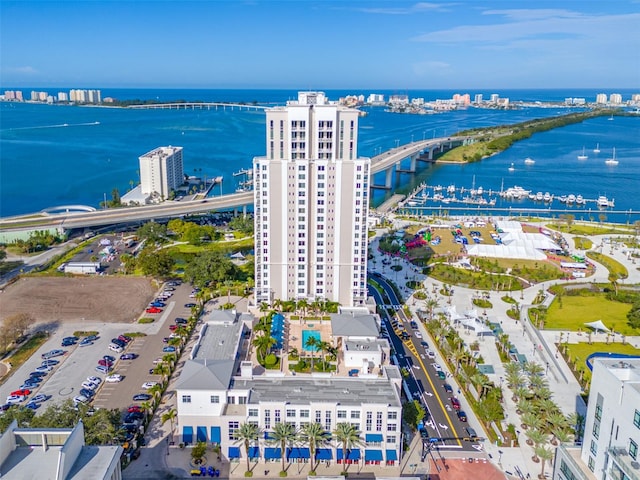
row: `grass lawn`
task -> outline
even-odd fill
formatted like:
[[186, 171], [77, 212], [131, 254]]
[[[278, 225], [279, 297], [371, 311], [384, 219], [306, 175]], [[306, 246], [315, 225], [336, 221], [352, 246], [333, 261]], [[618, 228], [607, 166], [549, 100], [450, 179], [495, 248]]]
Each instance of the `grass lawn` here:
[[632, 305], [609, 300], [602, 296], [571, 296], [563, 295], [562, 300], [562, 309], [557, 297], [549, 307], [544, 329], [563, 329], [572, 331], [587, 330], [584, 324], [590, 322], [600, 320], [609, 328], [625, 335], [638, 335], [640, 332], [628, 326], [626, 316]]
[[569, 359], [576, 362], [576, 366], [578, 370], [582, 369], [586, 384], [589, 385], [591, 378], [591, 372], [586, 365], [586, 358], [593, 353], [598, 352], [606, 352], [636, 355], [640, 355], [640, 350], [628, 344], [623, 345], [622, 343], [611, 343], [607, 344], [603, 342], [588, 344], [589, 343], [567, 344]]
[[593, 244], [593, 243], [590, 239], [583, 237], [574, 237], [574, 241], [576, 249], [584, 250], [588, 250], [592, 248]]
[[599, 253], [590, 251], [586, 253], [589, 258], [601, 264], [607, 268], [611, 274], [623, 279], [628, 277], [628, 272], [625, 266], [619, 262], [612, 258], [606, 255]]
[[550, 229], [572, 234], [589, 236], [590, 235], [613, 234], [627, 234], [631, 232], [626, 228], [615, 225], [607, 226], [609, 225], [583, 224], [576, 224], [574, 223], [569, 226], [565, 224], [547, 224], [546, 227]]

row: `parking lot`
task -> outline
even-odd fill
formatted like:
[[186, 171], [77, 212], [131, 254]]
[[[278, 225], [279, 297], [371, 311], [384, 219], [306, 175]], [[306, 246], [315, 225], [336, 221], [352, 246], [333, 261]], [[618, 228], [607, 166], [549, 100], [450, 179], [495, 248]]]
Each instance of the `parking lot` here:
[[[162, 312], [158, 314], [143, 314], [156, 319], [152, 324], [99, 323], [66, 323], [60, 326], [47, 342], [0, 387], [1, 403], [13, 391], [18, 389], [26, 378], [43, 362], [42, 354], [55, 349], [65, 350], [65, 355], [53, 357], [60, 362], [44, 379], [43, 383], [32, 391], [30, 398], [41, 392], [52, 397], [42, 404], [42, 409], [55, 402], [59, 402], [76, 397], [82, 388], [81, 384], [90, 376], [100, 377], [102, 381], [96, 392], [92, 403], [96, 407], [124, 410], [133, 403], [132, 396], [145, 391], [141, 387], [146, 381], [159, 381], [161, 377], [148, 373], [154, 365], [153, 360], [166, 354], [162, 350], [166, 345], [162, 340], [171, 334], [169, 327], [176, 317], [188, 318], [191, 310], [183, 305], [194, 301], [189, 296], [192, 288], [188, 285], [176, 286], [172, 296], [167, 300]], [[82, 347], [77, 344], [61, 348], [62, 339], [72, 335], [75, 330], [97, 330], [99, 336], [92, 345]], [[112, 373], [123, 375], [123, 380], [118, 383], [108, 383], [104, 381], [106, 375], [95, 370], [98, 362], [105, 355], [110, 355], [116, 358]], [[123, 333], [140, 332], [146, 336], [134, 337], [126, 346], [123, 352], [117, 353], [109, 349], [110, 341]], [[122, 353], [134, 353], [139, 355], [135, 360], [119, 360]]]

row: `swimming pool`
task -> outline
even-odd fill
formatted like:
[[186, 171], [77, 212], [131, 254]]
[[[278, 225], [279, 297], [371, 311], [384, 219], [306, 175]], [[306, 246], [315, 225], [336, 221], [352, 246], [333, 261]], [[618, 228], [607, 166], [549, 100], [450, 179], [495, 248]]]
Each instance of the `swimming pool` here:
[[320, 342], [321, 336], [319, 330], [302, 330], [302, 346], [303, 350], [315, 352], [319, 351], [319, 348], [315, 346], [307, 346], [307, 342], [309, 338], [313, 338]]

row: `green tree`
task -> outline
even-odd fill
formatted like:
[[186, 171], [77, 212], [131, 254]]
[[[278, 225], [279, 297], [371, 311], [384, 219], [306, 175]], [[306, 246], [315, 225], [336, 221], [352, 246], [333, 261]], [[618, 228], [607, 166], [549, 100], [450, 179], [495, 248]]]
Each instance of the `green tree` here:
[[311, 472], [315, 472], [317, 465], [314, 464], [317, 449], [328, 442], [329, 435], [320, 423], [315, 422], [313, 423], [308, 423], [303, 426], [301, 430], [301, 440], [306, 443], [309, 447], [311, 463], [310, 468]]
[[410, 426], [413, 431], [415, 431], [420, 421], [424, 418], [425, 410], [417, 400], [413, 400], [405, 403], [402, 410], [403, 421]]
[[253, 344], [256, 348], [257, 357], [260, 364], [264, 366], [264, 362], [267, 354], [272, 346], [276, 344], [276, 339], [269, 334], [264, 334], [260, 335], [256, 335], [253, 340]]
[[259, 434], [260, 430], [258, 426], [252, 423], [241, 423], [239, 428], [235, 430], [235, 444], [242, 443], [244, 446], [245, 451], [247, 466], [247, 472], [251, 471], [250, 470], [249, 455], [249, 449], [252, 443], [255, 443], [258, 439]]
[[253, 235], [254, 231], [254, 221], [253, 217], [246, 215], [239, 215], [234, 217], [229, 221], [228, 226], [231, 229], [240, 231], [247, 236]]
[[110, 444], [116, 436], [120, 421], [120, 412], [116, 409], [109, 410], [104, 408], [100, 408], [95, 410], [93, 414], [89, 415], [83, 415], [83, 419], [85, 434], [85, 442], [89, 445], [101, 445]]
[[0, 416], [0, 431], [5, 432], [14, 419], [17, 421], [18, 427], [23, 428], [31, 427], [31, 422], [35, 415], [35, 411], [23, 406], [15, 405], [12, 406]]
[[151, 221], [146, 223], [137, 229], [136, 235], [142, 240], [146, 240], [152, 243], [160, 243], [164, 242], [167, 238], [167, 226], [165, 225]]
[[175, 265], [175, 259], [165, 250], [158, 250], [156, 251], [150, 248], [144, 248], [137, 257], [136, 263], [145, 275], [150, 275], [159, 278], [166, 278], [170, 276]]
[[340, 443], [342, 447], [343, 471], [347, 472], [345, 467], [348, 454], [347, 452], [353, 448], [362, 445], [363, 441], [360, 437], [360, 431], [350, 423], [346, 422], [337, 423], [335, 430], [333, 431], [333, 435], [336, 439], [336, 441]]
[[206, 442], [198, 441], [191, 451], [191, 456], [194, 461], [198, 461], [202, 459], [205, 455], [206, 454], [207, 446]]
[[184, 228], [181, 236], [181, 240], [187, 242], [192, 245], [201, 245], [203, 236], [203, 231], [202, 227], [193, 223], [187, 223]]
[[185, 268], [185, 278], [191, 283], [201, 288], [205, 286], [210, 282], [218, 284], [228, 279], [237, 277], [237, 267], [233, 264], [229, 258], [218, 252], [207, 251], [194, 256], [187, 264]]
[[171, 408], [161, 415], [161, 421], [163, 426], [168, 420], [170, 422], [171, 430], [171, 435], [173, 439], [174, 423], [174, 422], [177, 417], [177, 411], [173, 408]]
[[279, 445], [282, 453], [282, 472], [285, 472], [285, 464], [286, 450], [287, 446], [293, 444], [297, 439], [297, 433], [294, 426], [290, 424], [278, 422], [274, 426], [273, 432], [271, 434], [272, 443]]
[[547, 461], [552, 461], [554, 454], [552, 450], [544, 446], [538, 446], [535, 450], [535, 455], [540, 458], [541, 462], [541, 473], [539, 478], [545, 478], [545, 466]]

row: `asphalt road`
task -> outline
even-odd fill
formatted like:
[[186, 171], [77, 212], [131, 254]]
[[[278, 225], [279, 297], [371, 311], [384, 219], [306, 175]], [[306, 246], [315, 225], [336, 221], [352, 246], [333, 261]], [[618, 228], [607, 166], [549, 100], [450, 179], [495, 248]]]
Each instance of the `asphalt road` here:
[[[419, 320], [417, 321], [422, 338], [417, 338], [403, 310], [398, 308], [398, 317], [410, 335], [409, 339], [403, 342], [398, 336], [387, 313], [382, 310], [380, 314], [387, 331], [389, 340], [395, 353], [398, 368], [405, 368], [411, 372], [410, 376], [405, 378], [406, 385], [413, 398], [419, 400], [428, 411], [430, 415], [430, 421], [426, 423], [430, 439], [447, 439], [436, 442], [439, 448], [447, 448], [460, 449], [466, 451], [477, 451], [469, 441], [463, 441], [468, 435], [464, 430], [468, 423], [460, 421], [451, 405], [450, 398], [456, 392], [448, 394], [443, 387], [444, 381], [437, 376], [437, 371], [433, 366], [437, 361], [438, 353], [435, 360], [430, 360], [426, 353], [427, 349], [420, 344], [423, 338], [429, 338]], [[390, 303], [385, 304], [379, 292], [370, 286], [369, 291], [379, 306], [402, 305], [391, 287], [381, 275], [372, 274], [373, 278], [385, 291]], [[464, 408], [465, 402], [460, 398], [463, 409], [468, 415], [470, 410]], [[446, 366], [441, 362], [442, 370], [447, 372]]]

